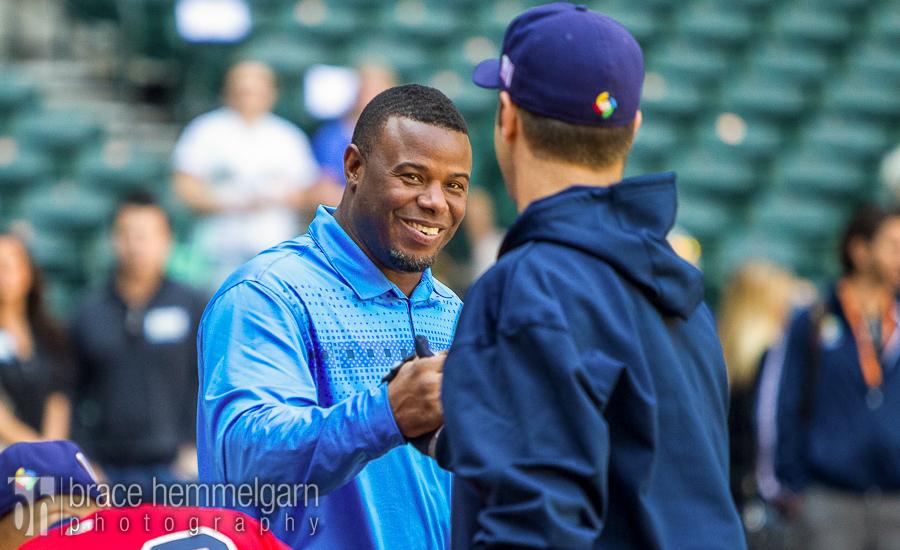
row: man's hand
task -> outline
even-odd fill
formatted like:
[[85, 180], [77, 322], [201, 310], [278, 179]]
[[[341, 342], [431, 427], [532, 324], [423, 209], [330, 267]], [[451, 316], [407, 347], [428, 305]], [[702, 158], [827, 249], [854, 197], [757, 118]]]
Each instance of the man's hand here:
[[432, 357], [418, 358], [403, 364], [396, 376], [388, 385], [388, 397], [397, 424], [401, 432], [408, 440], [437, 429], [444, 423], [440, 398], [443, 366], [446, 356], [444, 352]]

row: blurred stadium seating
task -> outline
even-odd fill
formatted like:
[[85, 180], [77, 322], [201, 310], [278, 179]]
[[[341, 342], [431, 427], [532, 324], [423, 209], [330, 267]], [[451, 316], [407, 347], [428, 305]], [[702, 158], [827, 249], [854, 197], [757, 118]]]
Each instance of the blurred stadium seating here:
[[[769, 257], [818, 282], [834, 274], [837, 267], [832, 252], [838, 228], [856, 204], [874, 198], [878, 160], [900, 137], [900, 0], [610, 0], [587, 2], [593, 9], [613, 15], [634, 33], [645, 49], [647, 73], [644, 95], [645, 124], [636, 141], [628, 173], [674, 169], [680, 173], [681, 206], [677, 223], [700, 239], [711, 298], [737, 262], [752, 256]], [[277, 111], [310, 131], [319, 123], [303, 109], [303, 72], [317, 62], [347, 65], [377, 59], [396, 67], [403, 80], [435, 85], [454, 99], [468, 119], [475, 147], [476, 183], [488, 189], [498, 203], [499, 219], [507, 225], [516, 213], [505, 196], [491, 146], [495, 97], [470, 85], [470, 70], [481, 59], [498, 54], [507, 22], [524, 8], [539, 3], [513, 0], [256, 0], [249, 2], [250, 32], [223, 40], [186, 38], [179, 33], [175, 0], [85, 0], [67, 3], [66, 16], [81, 28], [114, 28], [115, 65], [104, 77], [134, 103], [156, 101], [176, 128], [198, 113], [217, 105], [222, 72], [234, 59], [252, 57], [271, 64], [280, 78], [282, 96]], [[31, 223], [37, 258], [57, 282], [58, 310], [64, 310], [72, 291], [103, 271], [100, 239], [114, 198], [134, 187], [150, 185], [165, 194], [168, 179], [166, 146], [148, 147], [126, 127], [116, 130], [90, 110], [61, 110], [42, 103], [43, 79], [23, 73], [30, 60], [23, 59], [0, 68], [0, 221], [21, 219]], [[57, 58], [85, 62], [64, 47]], [[179, 217], [181, 229], [191, 221]]]

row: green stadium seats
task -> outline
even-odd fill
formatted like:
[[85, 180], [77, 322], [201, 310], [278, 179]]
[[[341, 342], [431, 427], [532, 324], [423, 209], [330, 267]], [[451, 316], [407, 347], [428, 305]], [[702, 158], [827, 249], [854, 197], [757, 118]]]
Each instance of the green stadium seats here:
[[305, 36], [335, 44], [353, 39], [363, 27], [364, 21], [359, 11], [345, 6], [337, 6], [318, 0], [303, 0], [290, 6], [280, 14], [279, 21], [273, 22], [283, 28], [295, 30]]
[[736, 206], [747, 198], [759, 185], [759, 178], [752, 163], [734, 152], [722, 146], [717, 148], [696, 148], [682, 155], [674, 155], [668, 164], [677, 172], [679, 189], [691, 196], [700, 196], [720, 199]]
[[403, 78], [407, 79], [418, 70], [430, 65], [435, 53], [422, 45], [412, 40], [407, 40], [402, 38], [376, 35], [352, 43], [344, 54], [347, 64], [358, 64], [362, 62], [372, 62], [391, 67], [399, 73]]
[[526, 9], [537, 3], [523, 0], [498, 0], [494, 2], [484, 2], [476, 21], [479, 26], [479, 30], [494, 39], [502, 41], [508, 23]]
[[783, 238], [755, 230], [736, 229], [726, 236], [718, 248], [719, 253], [709, 267], [704, 266], [708, 280], [725, 281], [745, 262], [762, 260], [772, 262], [798, 273], [802, 276], [821, 276], [824, 270], [832, 269], [822, 252], [796, 240]]
[[[816, 0], [814, 6], [818, 7], [821, 9], [830, 11], [834, 10], [843, 12], [847, 15], [853, 15], [866, 9], [873, 3], [872, 0]], [[808, 2], [811, 0], [805, 0]]]
[[686, 136], [681, 133], [681, 126], [666, 118], [647, 116], [638, 132], [634, 142], [631, 157], [641, 162], [645, 162], [652, 165], [659, 164], [681, 145]]
[[660, 52], [648, 58], [647, 63], [648, 70], [658, 71], [664, 74], [674, 74], [686, 79], [702, 82], [709, 82], [717, 80], [724, 76], [733, 65], [727, 54], [719, 50], [700, 44], [682, 39], [675, 40], [659, 45]]
[[299, 36], [295, 33], [277, 33], [251, 40], [237, 51], [237, 59], [250, 59], [262, 61], [272, 67], [279, 79], [286, 77], [292, 79], [301, 77], [304, 71], [313, 64], [337, 61], [338, 57], [332, 50], [322, 47], [314, 38]]
[[874, 39], [897, 46], [900, 45], [900, 6], [895, 2], [885, 2], [881, 8], [872, 10], [870, 17], [871, 22], [868, 31], [869, 36]]
[[868, 196], [871, 188], [869, 177], [860, 166], [839, 155], [828, 155], [821, 151], [809, 150], [801, 150], [778, 160], [773, 177], [776, 188], [796, 196], [809, 197], [822, 201], [834, 201], [840, 203], [850, 200], [860, 202]]
[[425, 70], [413, 72], [411, 80], [423, 84], [437, 88], [449, 97], [467, 120], [489, 117], [492, 121], [498, 100], [496, 92], [492, 92], [475, 86], [471, 80], [471, 71], [459, 72], [450, 69], [434, 71], [427, 67]]
[[97, 192], [111, 196], [120, 197], [138, 189], [151, 191], [167, 188], [169, 180], [169, 169], [166, 160], [156, 155], [150, 155], [137, 150], [130, 144], [121, 142], [110, 142], [103, 149], [83, 161], [77, 169], [76, 178], [80, 184]]
[[28, 190], [44, 186], [52, 179], [52, 165], [43, 157], [31, 151], [22, 150], [15, 141], [10, 138], [0, 138], [0, 222], [22, 217], [20, 205], [23, 196]]
[[352, 8], [356, 10], [368, 10], [383, 5], [383, 0], [328, 0], [328, 4], [331, 5], [342, 7]]
[[778, 38], [791, 43], [801, 43], [831, 47], [836, 47], [846, 42], [852, 34], [852, 23], [846, 16], [838, 11], [824, 8], [821, 4], [812, 2], [802, 3], [787, 2], [773, 13], [772, 34]]
[[679, 196], [677, 218], [677, 225], [687, 231], [693, 236], [701, 241], [705, 245], [724, 234], [735, 222], [734, 210], [728, 202], [707, 197], [687, 194], [679, 190]]
[[824, 156], [831, 156], [837, 159], [851, 161], [877, 162], [893, 143], [881, 125], [863, 120], [848, 121], [839, 117], [831, 117], [827, 116], [818, 119], [803, 130], [802, 141], [810, 148], [818, 151]]
[[35, 85], [13, 71], [0, 69], [0, 134], [10, 131], [13, 120], [18, 116], [22, 116], [26, 112], [32, 110], [37, 106], [39, 99], [39, 94]]
[[52, 167], [46, 158], [32, 150], [24, 149], [13, 139], [9, 137], [1, 137], [0, 142], [0, 188], [6, 189], [41, 185], [50, 181], [52, 174]]
[[81, 245], [78, 241], [70, 239], [63, 232], [56, 232], [34, 227], [34, 233], [29, 243], [35, 262], [49, 277], [65, 279], [71, 281], [82, 281], [84, 277], [82, 266]]
[[119, 16], [118, 3], [116, 0], [79, 0], [76, 2], [66, 2], [65, 5], [69, 13], [75, 18], [88, 21], [97, 20], [117, 20]]
[[630, 156], [626, 164], [624, 175], [625, 178], [657, 173], [663, 170], [658, 165], [650, 162], [644, 162], [643, 160]]
[[831, 60], [825, 51], [815, 48], [805, 48], [794, 45], [775, 42], [769, 42], [751, 51], [749, 63], [752, 70], [759, 73], [768, 74], [775, 78], [797, 82], [802, 84], [815, 83], [823, 80], [831, 67]]
[[701, 84], [690, 80], [675, 73], [661, 73], [650, 69], [645, 77], [641, 106], [647, 116], [648, 120], [655, 117], [676, 118], [691, 118], [708, 106], [708, 99]]
[[476, 65], [486, 59], [499, 57], [501, 44], [486, 35], [480, 34], [465, 36], [459, 43], [456, 39], [443, 48], [443, 52], [437, 63], [430, 63], [423, 67], [421, 72], [440, 70], [452, 70], [467, 76], [467, 81], [471, 83], [471, 75]]
[[98, 231], [88, 239], [85, 243], [80, 245], [81, 254], [84, 271], [84, 275], [87, 281], [96, 284], [104, 282], [115, 265], [115, 253], [109, 228], [105, 228]]
[[381, 20], [381, 27], [385, 33], [395, 33], [416, 42], [426, 44], [443, 43], [462, 32], [462, 22], [454, 11], [441, 6], [430, 5], [420, 0], [401, 0], [395, 3], [386, 3], [386, 7], [382, 11]]
[[832, 201], [809, 196], [799, 196], [789, 191], [775, 189], [761, 198], [753, 205], [750, 215], [750, 227], [774, 238], [782, 240], [793, 240], [807, 244], [829, 239], [838, 232], [845, 222], [850, 204], [839, 204]]
[[836, 82], [825, 87], [823, 93], [823, 110], [837, 116], [860, 116], [884, 122], [900, 120], [900, 94], [894, 86], [886, 86], [884, 82], [876, 79], [859, 76], [852, 77], [840, 79]]
[[750, 40], [756, 29], [750, 14], [735, 6], [713, 1], [693, 3], [678, 12], [676, 22], [680, 35], [695, 43], [708, 44], [715, 46], [734, 47], [741, 46]]
[[63, 234], [70, 238], [86, 236], [108, 224], [114, 204], [112, 197], [72, 184], [59, 184], [47, 190], [43, 189], [28, 193], [23, 202], [23, 212], [31, 222], [36, 231]]
[[121, 35], [123, 39], [125, 46], [130, 53], [153, 59], [169, 59], [175, 56], [175, 48], [179, 41], [175, 26], [175, 17], [174, 12], [176, 0], [131, 0], [122, 2], [117, 2], [121, 24]]
[[781, 79], [769, 74], [751, 72], [726, 83], [722, 94], [720, 108], [726, 111], [730, 111], [746, 117], [757, 117], [776, 120], [795, 119], [802, 114], [807, 105], [807, 95], [801, 86], [793, 82]]
[[783, 133], [777, 124], [762, 118], [745, 118], [730, 112], [722, 112], [713, 117], [705, 119], [699, 123], [698, 140], [701, 148], [724, 148], [743, 158], [754, 161], [767, 161], [779, 153], [784, 142]]
[[900, 44], [894, 45], [883, 42], [865, 42], [851, 53], [848, 60], [852, 72], [862, 78], [877, 82], [884, 82], [896, 87], [900, 85]]
[[17, 120], [14, 126], [14, 135], [22, 146], [38, 150], [48, 158], [53, 159], [57, 173], [61, 177], [70, 175], [80, 154], [87, 152], [98, 145], [103, 134], [103, 128], [97, 121], [93, 120], [82, 113], [70, 111], [42, 111]]

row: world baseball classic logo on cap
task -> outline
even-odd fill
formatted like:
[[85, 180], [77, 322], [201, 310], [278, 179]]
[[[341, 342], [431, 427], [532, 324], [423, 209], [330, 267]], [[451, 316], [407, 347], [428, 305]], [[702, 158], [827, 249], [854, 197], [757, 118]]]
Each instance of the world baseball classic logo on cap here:
[[599, 94], [596, 98], [593, 107], [594, 111], [604, 119], [608, 119], [614, 112], [618, 105], [617, 101], [608, 92], [604, 91]]
[[14, 482], [15, 480], [15, 486], [17, 490], [27, 492], [33, 489], [38, 480], [38, 474], [31, 470], [21, 467], [15, 472]]

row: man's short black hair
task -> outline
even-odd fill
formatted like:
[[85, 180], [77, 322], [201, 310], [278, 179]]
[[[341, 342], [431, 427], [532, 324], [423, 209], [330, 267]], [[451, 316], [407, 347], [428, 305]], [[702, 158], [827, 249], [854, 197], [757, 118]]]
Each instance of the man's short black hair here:
[[164, 215], [168, 224], [171, 226], [171, 219], [167, 211], [154, 195], [150, 192], [142, 189], [138, 189], [130, 192], [121, 199], [117, 204], [113, 212], [112, 218], [113, 224], [118, 219], [120, 215], [126, 208], [135, 207], [153, 207], [159, 209]]
[[416, 84], [409, 84], [390, 88], [374, 97], [364, 108], [355, 126], [351, 143], [357, 146], [364, 157], [371, 152], [387, 121], [392, 117], [401, 117], [462, 133], [468, 134], [466, 123], [456, 107], [449, 98], [437, 89]]
[[524, 136], [532, 152], [537, 158], [560, 161], [593, 168], [606, 168], [624, 160], [630, 151], [634, 136], [634, 123], [618, 127], [607, 128], [572, 124], [536, 114], [519, 107], [520, 116]]

